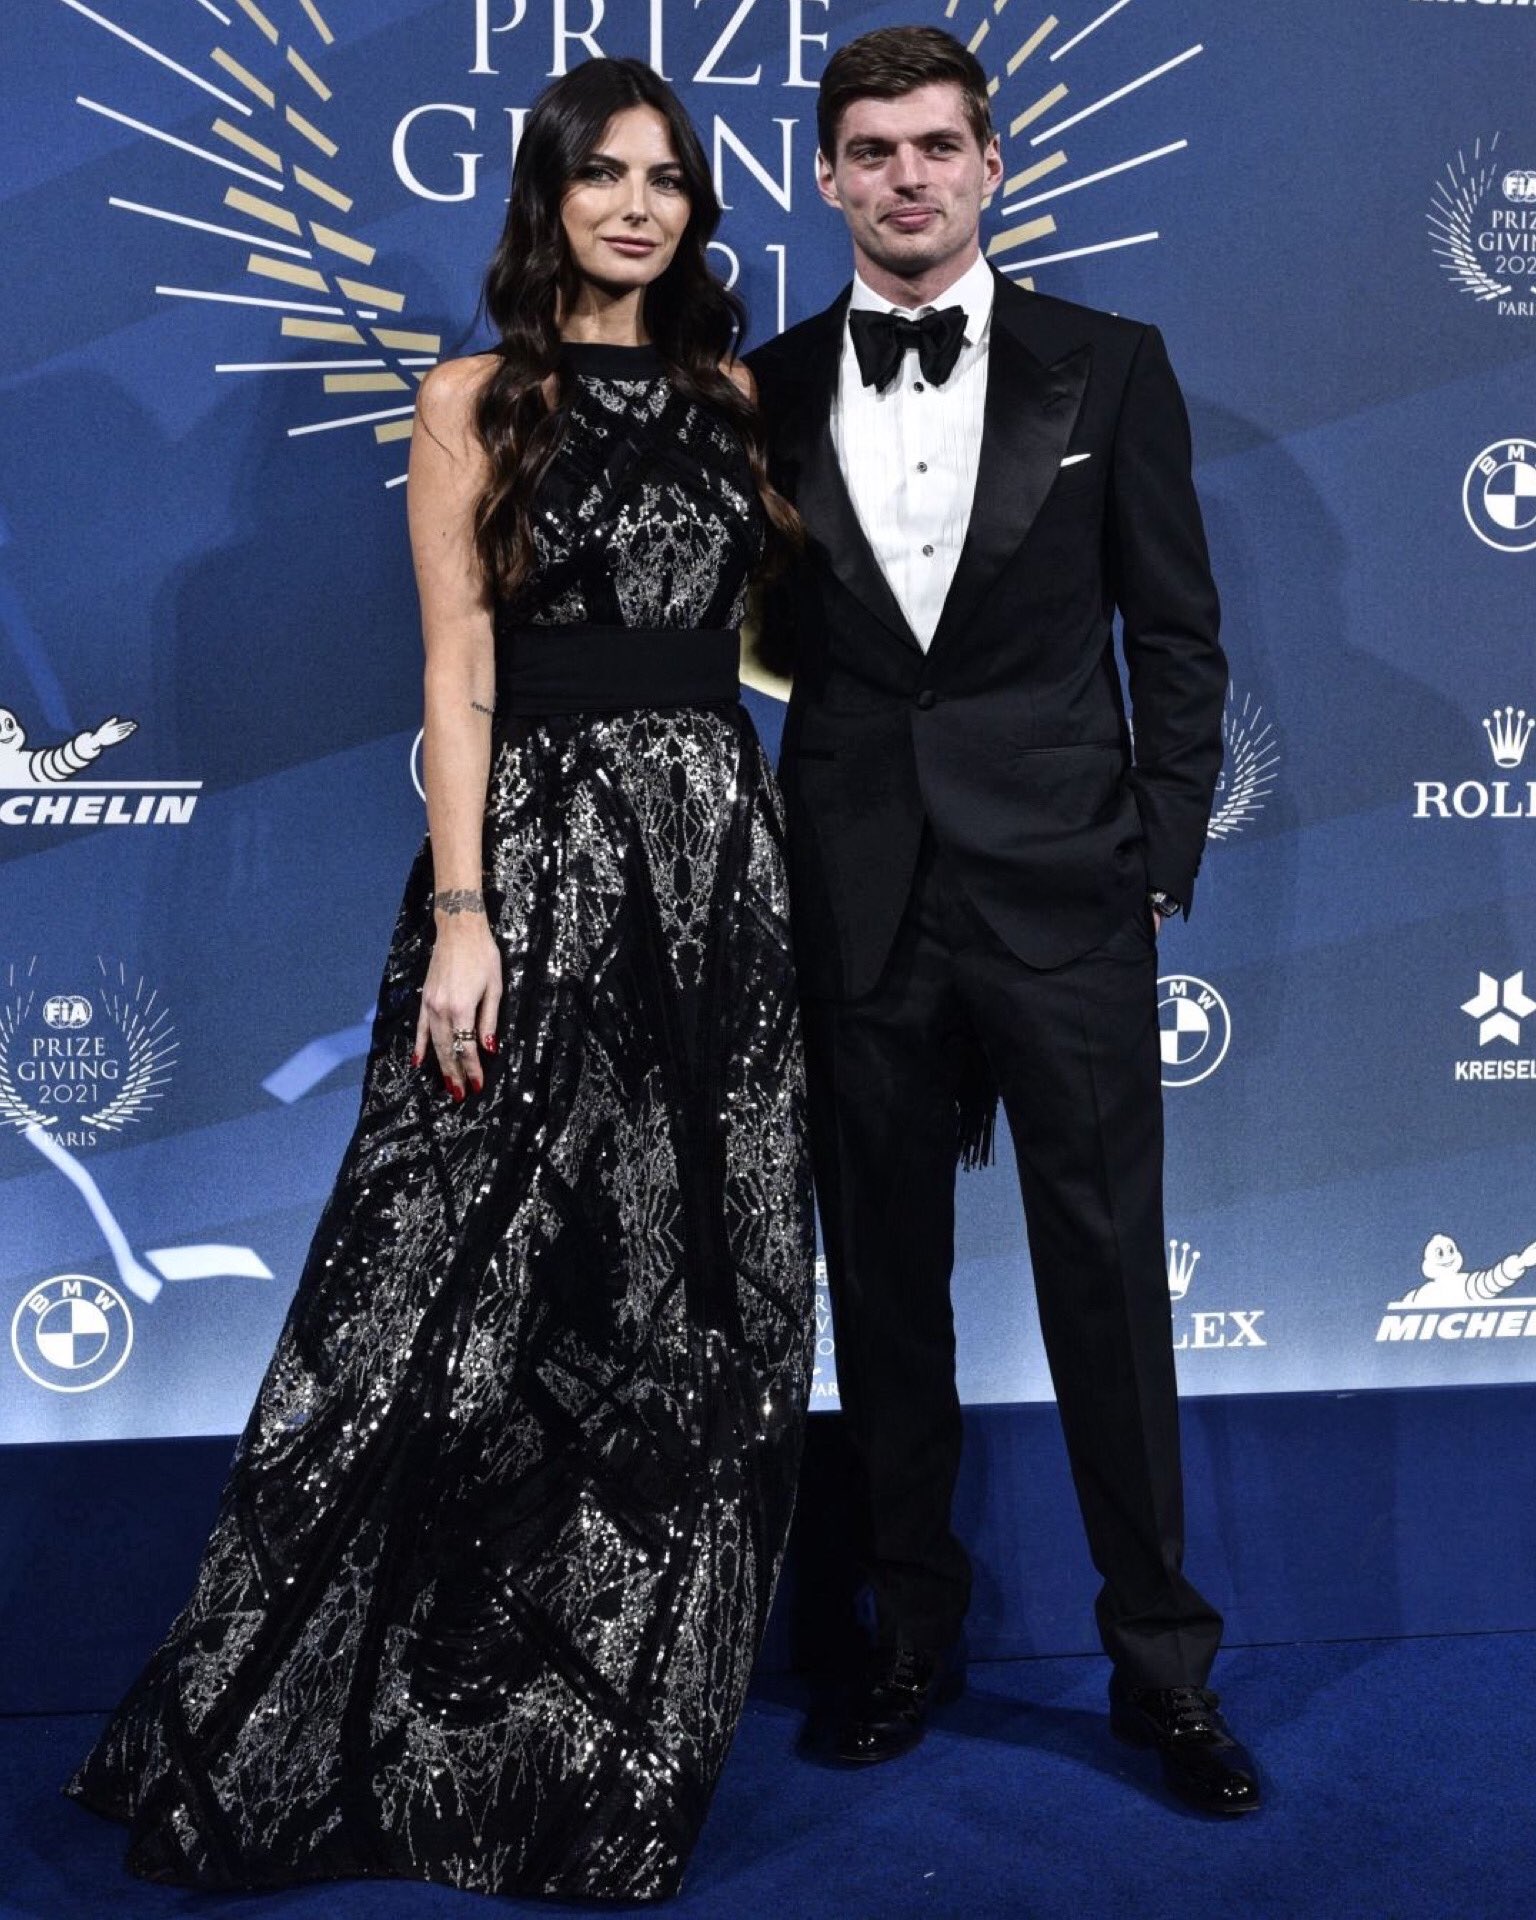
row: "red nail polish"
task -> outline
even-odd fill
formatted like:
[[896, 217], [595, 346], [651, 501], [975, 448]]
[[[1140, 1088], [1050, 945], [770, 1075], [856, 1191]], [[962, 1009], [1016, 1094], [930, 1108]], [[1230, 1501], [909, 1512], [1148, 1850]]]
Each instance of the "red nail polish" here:
[[484, 1036], [483, 1043], [484, 1050], [493, 1055], [497, 1052], [497, 1039], [495, 1033], [488, 1033]]
[[413, 1068], [419, 1068], [422, 1062], [423, 1054], [419, 1051], [413, 1051], [411, 1055], [411, 1064]]
[[450, 1084], [448, 1089], [455, 1103], [462, 1103], [465, 1098], [465, 1093], [463, 1087]]

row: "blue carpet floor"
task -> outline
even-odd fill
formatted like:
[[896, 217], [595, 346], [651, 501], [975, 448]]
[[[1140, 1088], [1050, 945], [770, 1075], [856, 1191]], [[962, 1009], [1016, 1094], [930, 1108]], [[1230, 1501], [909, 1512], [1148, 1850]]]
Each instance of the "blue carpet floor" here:
[[[1201, 1819], [1164, 1799], [1153, 1758], [1117, 1747], [1104, 1729], [1102, 1663], [1077, 1658], [974, 1666], [967, 1698], [945, 1712], [922, 1747], [900, 1763], [862, 1773], [822, 1766], [805, 1747], [807, 1693], [796, 1683], [769, 1681], [753, 1696], [683, 1896], [666, 1913], [748, 1920], [902, 1920], [906, 1916], [1012, 1916], [1034, 1920], [1260, 1920], [1296, 1916], [1378, 1920], [1527, 1920], [1536, 1913], [1536, 1633], [1247, 1649], [1225, 1656], [1218, 1678], [1234, 1721], [1262, 1758], [1270, 1799], [1264, 1811], [1234, 1823]], [[59, 1799], [56, 1788], [99, 1724], [96, 1715], [0, 1720], [0, 1913], [68, 1920], [213, 1915], [233, 1920], [394, 1920], [404, 1916], [571, 1915], [573, 1908], [501, 1902], [422, 1885], [349, 1883], [265, 1896], [208, 1896], [146, 1886], [119, 1874], [120, 1830]]]

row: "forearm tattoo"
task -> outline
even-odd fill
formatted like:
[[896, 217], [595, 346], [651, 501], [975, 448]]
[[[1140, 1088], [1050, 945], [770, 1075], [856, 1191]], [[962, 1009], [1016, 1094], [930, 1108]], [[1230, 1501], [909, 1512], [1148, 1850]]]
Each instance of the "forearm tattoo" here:
[[479, 889], [453, 889], [435, 894], [433, 904], [436, 911], [446, 915], [471, 914], [485, 915], [484, 897]]
[[473, 698], [470, 703], [473, 710], [485, 716], [494, 718], [494, 709]]

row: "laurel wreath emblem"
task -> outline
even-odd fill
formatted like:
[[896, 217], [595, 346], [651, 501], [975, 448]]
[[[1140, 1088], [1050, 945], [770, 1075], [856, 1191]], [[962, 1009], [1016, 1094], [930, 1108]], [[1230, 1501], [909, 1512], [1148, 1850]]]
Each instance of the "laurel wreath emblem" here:
[[1208, 830], [1209, 840], [1233, 838], [1258, 814], [1273, 787], [1280, 758], [1271, 723], [1263, 716], [1262, 706], [1245, 695], [1239, 709], [1230, 690], [1223, 720], [1223, 735], [1226, 757]]
[[1475, 216], [1492, 187], [1498, 170], [1492, 157], [1500, 136], [1494, 135], [1484, 156], [1481, 139], [1475, 143], [1470, 163], [1459, 152], [1446, 169], [1444, 180], [1437, 181], [1428, 220], [1432, 249], [1444, 270], [1467, 292], [1480, 301], [1494, 300], [1512, 291], [1510, 285], [1499, 281], [1486, 270], [1476, 251], [1473, 232]]
[[[27, 982], [13, 997], [0, 1005], [0, 1123], [23, 1129], [33, 1126], [50, 1131], [65, 1127], [118, 1133], [162, 1097], [178, 1047], [166, 1008], [158, 1005], [158, 992], [131, 978], [124, 967], [98, 961], [103, 980], [89, 997], [94, 1010], [119, 1037], [125, 1050], [121, 1074], [102, 1105], [92, 1108], [79, 1103], [61, 1107], [41, 1106], [18, 1081], [14, 1065], [17, 1043], [25, 1037], [37, 1005], [40, 990]], [[18, 987], [17, 969], [12, 968], [10, 985]], [[35, 958], [25, 971], [24, 979], [36, 970]]]

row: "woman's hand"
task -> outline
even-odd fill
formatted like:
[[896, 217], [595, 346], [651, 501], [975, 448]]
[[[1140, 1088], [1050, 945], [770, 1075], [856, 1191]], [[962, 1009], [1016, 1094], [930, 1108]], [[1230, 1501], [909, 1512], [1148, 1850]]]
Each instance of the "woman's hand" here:
[[493, 1055], [497, 1048], [497, 1022], [502, 990], [501, 957], [482, 909], [445, 912], [439, 905], [435, 942], [424, 988], [413, 1053], [413, 1064], [420, 1065], [431, 1047], [450, 1095], [460, 1103], [468, 1092], [479, 1092], [485, 1082], [481, 1050]]

